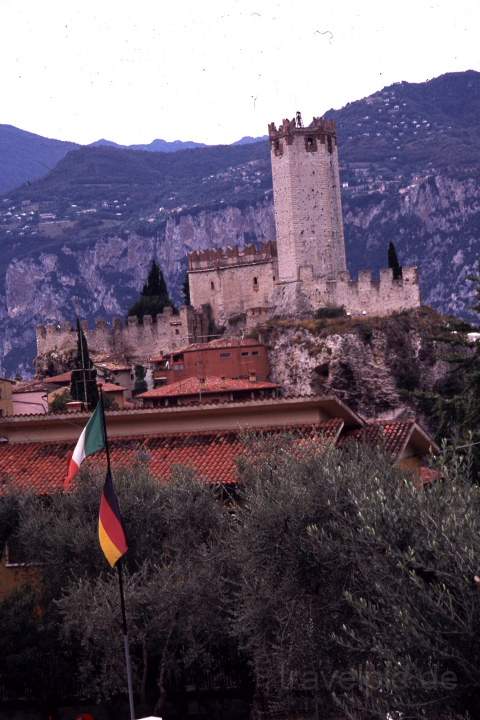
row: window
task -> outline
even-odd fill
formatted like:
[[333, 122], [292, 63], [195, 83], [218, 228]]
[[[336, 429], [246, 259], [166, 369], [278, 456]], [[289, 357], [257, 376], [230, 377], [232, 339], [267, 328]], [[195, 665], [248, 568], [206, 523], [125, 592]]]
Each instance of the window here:
[[215, 290], [215, 286], [213, 281], [211, 281], [210, 284], [211, 290]]
[[256, 291], [258, 291], [259, 287], [258, 279], [257, 277], [253, 277], [253, 289]]
[[316, 152], [317, 150], [317, 142], [316, 138], [311, 136], [307, 136], [305, 139], [305, 147], [308, 153], [309, 152]]
[[252, 356], [258, 356], [259, 354], [259, 352], [257, 351], [252, 351]]
[[277, 139], [277, 140], [274, 141], [273, 146], [275, 156], [281, 156], [283, 153], [283, 147], [281, 141]]
[[180, 362], [184, 360], [184, 356], [183, 353], [178, 353], [173, 355], [173, 361], [176, 362]]
[[231, 354], [230, 352], [220, 352], [220, 358], [228, 358], [232, 355]]
[[180, 331], [178, 328], [175, 328], [175, 334], [178, 335], [179, 335]]
[[241, 354], [241, 356], [248, 356], [249, 354], [249, 352], [247, 351], [242, 351]]

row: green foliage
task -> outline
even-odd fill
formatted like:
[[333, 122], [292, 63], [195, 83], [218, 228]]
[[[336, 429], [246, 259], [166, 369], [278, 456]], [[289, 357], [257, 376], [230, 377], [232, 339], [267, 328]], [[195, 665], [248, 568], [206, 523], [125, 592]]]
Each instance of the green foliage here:
[[329, 306], [317, 309], [314, 313], [314, 319], [329, 319], [345, 317], [346, 313], [344, 306], [339, 307], [333, 306]]
[[[470, 481], [470, 457], [442, 456], [438, 466], [443, 479], [424, 490], [377, 450], [350, 445], [340, 451], [298, 442], [293, 436], [257, 437], [245, 437], [247, 452], [238, 465], [242, 484], [226, 505], [212, 487], [196, 480], [191, 471], [176, 469], [169, 483], [160, 483], [148, 473], [148, 456], [142, 451], [132, 467], [115, 471], [115, 482], [129, 541], [125, 577], [135, 687], [146, 713], [163, 714], [172, 676], [197, 681], [205, 671], [222, 674], [225, 655], [243, 655], [248, 661], [255, 688], [255, 711], [312, 717], [320, 711], [323, 719], [406, 717], [435, 720], [456, 715], [478, 719], [480, 698], [480, 602], [475, 581], [480, 553], [480, 489]], [[16, 690], [25, 683], [40, 695], [29, 667], [50, 667], [53, 658], [62, 659], [52, 671], [58, 695], [68, 686], [67, 692], [108, 699], [111, 706], [125, 690], [117, 581], [99, 549], [96, 530], [103, 473], [82, 471], [76, 491], [49, 498], [18, 497], [17, 541], [34, 550], [42, 564], [43, 581], [33, 599], [26, 594], [14, 596], [0, 610], [4, 619], [0, 641], [0, 672], [9, 662], [11, 683]], [[17, 638], [21, 617], [30, 642]], [[46, 609], [42, 616], [35, 613], [36, 605]]]
[[67, 403], [72, 401], [72, 397], [69, 391], [65, 391], [65, 392], [57, 394], [49, 404], [50, 411], [55, 412], [64, 412], [66, 409]]
[[182, 285], [182, 292], [184, 305], [189, 306], [191, 305], [190, 293], [189, 276], [187, 271]]
[[139, 394], [145, 392], [148, 388], [147, 384], [145, 380], [146, 374], [145, 368], [141, 365], [135, 365], [134, 371], [135, 375], [134, 394]]
[[152, 262], [147, 281], [143, 287], [139, 300], [129, 309], [128, 314], [130, 316], [136, 315], [141, 321], [145, 315], [155, 316], [163, 312], [164, 307], [172, 305], [161, 269], [154, 259]]
[[96, 406], [98, 402], [97, 373], [90, 358], [87, 340], [77, 317], [77, 353], [74, 361], [75, 367], [72, 371], [71, 379], [70, 394], [72, 399], [81, 402], [87, 403], [89, 410], [93, 410]]
[[402, 278], [402, 267], [399, 262], [395, 246], [393, 242], [390, 242], [388, 249], [388, 266], [393, 272], [393, 279], [398, 280]]

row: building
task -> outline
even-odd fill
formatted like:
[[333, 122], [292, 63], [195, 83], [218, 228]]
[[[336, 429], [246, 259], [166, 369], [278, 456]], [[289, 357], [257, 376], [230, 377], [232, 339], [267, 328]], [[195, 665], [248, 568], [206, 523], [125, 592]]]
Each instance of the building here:
[[13, 413], [12, 396], [12, 387], [15, 382], [6, 378], [0, 378], [0, 416], [10, 415]]
[[208, 343], [197, 343], [167, 354], [158, 359], [153, 375], [155, 387], [193, 377], [201, 378], [212, 377], [235, 379], [246, 379], [260, 381], [268, 381], [270, 370], [267, 347], [258, 341], [250, 338], [237, 338], [233, 337], [216, 339]]
[[[190, 253], [189, 258], [189, 280], [191, 303], [197, 309], [210, 305], [215, 324], [227, 328], [238, 323], [239, 315], [247, 326], [269, 317], [309, 314], [322, 307], [341, 306], [352, 315], [386, 315], [421, 305], [417, 269], [404, 267], [402, 278], [394, 279], [391, 269], [381, 270], [379, 280], [374, 279], [369, 271], [361, 272], [357, 280], [352, 280], [347, 269], [342, 214], [336, 129], [334, 121], [316, 118], [305, 128], [298, 112], [294, 120], [284, 119], [279, 128], [272, 122], [268, 127], [272, 168], [276, 239], [259, 247], [231, 248]], [[385, 238], [385, 248], [390, 239]]]
[[257, 381], [254, 375], [248, 379], [241, 378], [233, 379], [222, 377], [207, 376], [201, 377], [188, 377], [182, 380], [149, 390], [137, 396], [143, 403], [145, 407], [162, 407], [181, 405], [188, 405], [208, 403], [216, 403], [239, 402], [247, 400], [259, 400], [276, 397], [280, 389], [280, 385], [266, 381]]
[[44, 382], [40, 380], [31, 380], [33, 381], [16, 382], [12, 389], [12, 415], [19, 415], [42, 414], [48, 413], [48, 389]]

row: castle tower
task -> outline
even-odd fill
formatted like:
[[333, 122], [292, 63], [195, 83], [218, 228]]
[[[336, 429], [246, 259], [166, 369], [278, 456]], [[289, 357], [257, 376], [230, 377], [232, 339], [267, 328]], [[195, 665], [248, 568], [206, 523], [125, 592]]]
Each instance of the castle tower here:
[[283, 282], [299, 280], [301, 267], [310, 267], [316, 278], [336, 279], [338, 273], [346, 270], [346, 264], [339, 177], [339, 169], [335, 122], [321, 118], [314, 118], [310, 126], [304, 128], [298, 112], [295, 120], [284, 119], [278, 130], [273, 122], [268, 127], [270, 140], [279, 274], [278, 281]]

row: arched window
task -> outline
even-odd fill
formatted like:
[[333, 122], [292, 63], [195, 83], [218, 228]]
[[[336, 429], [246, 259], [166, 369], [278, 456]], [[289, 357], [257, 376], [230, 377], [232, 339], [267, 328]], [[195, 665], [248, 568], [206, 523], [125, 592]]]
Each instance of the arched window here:
[[211, 290], [215, 290], [215, 286], [213, 281], [211, 281], [210, 284]]

